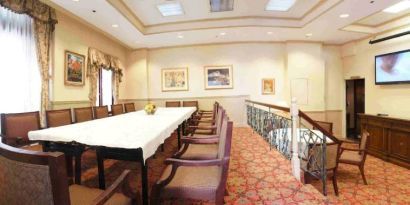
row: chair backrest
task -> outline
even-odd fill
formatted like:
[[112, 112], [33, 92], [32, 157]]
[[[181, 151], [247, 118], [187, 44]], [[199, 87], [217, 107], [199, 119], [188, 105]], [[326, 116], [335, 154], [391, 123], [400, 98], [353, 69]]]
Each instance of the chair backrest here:
[[1, 114], [1, 126], [2, 142], [13, 146], [17, 146], [24, 145], [29, 143], [28, 132], [33, 130], [37, 130], [41, 128], [40, 121], [39, 112], [28, 112], [26, 113], [19, 113]]
[[54, 205], [69, 205], [70, 203], [69, 193], [65, 160], [64, 154], [56, 152], [49, 152], [49, 153], [29, 151], [16, 148], [0, 143], [0, 204], [31, 204]]
[[[333, 124], [332, 122], [316, 121], [315, 121], [316, 123], [330, 133], [333, 133]], [[318, 128], [314, 127], [313, 128], [314, 130], [318, 130]]]
[[109, 106], [100, 106], [98, 107], [93, 107], [94, 111], [94, 118], [97, 119], [105, 118], [109, 116], [108, 107]]
[[336, 168], [338, 164], [338, 160], [340, 151], [340, 144], [338, 143], [330, 143], [332, 144], [327, 144], [326, 149], [326, 168], [327, 170]]
[[111, 105], [111, 109], [112, 115], [119, 115], [124, 113], [123, 105], [121, 104], [114, 104], [116, 105]]
[[125, 111], [126, 113], [131, 112], [137, 111], [135, 109], [135, 104], [133, 103], [126, 103], [125, 105], [124, 103]]
[[198, 110], [198, 101], [183, 101], [183, 105], [181, 106], [186, 107], [196, 107]]
[[88, 121], [93, 120], [93, 114], [92, 107], [86, 107], [82, 108], [74, 108], [74, 120], [76, 123]]
[[223, 120], [224, 117], [226, 112], [225, 109], [221, 108], [218, 108], [218, 112], [215, 125], [217, 126], [216, 130], [216, 134], [219, 135], [220, 135], [222, 126]]
[[181, 102], [179, 101], [166, 101], [165, 106], [168, 107], [180, 107], [181, 106]]
[[361, 137], [360, 146], [359, 144], [359, 149], [364, 150], [366, 150], [368, 145], [369, 132], [368, 131], [364, 131]]
[[56, 127], [66, 125], [68, 125], [72, 123], [72, 116], [71, 109], [64, 109], [62, 110], [50, 110], [46, 111], [46, 121], [47, 127]]
[[218, 186], [217, 193], [218, 197], [223, 197], [227, 180], [229, 168], [230, 155], [231, 149], [232, 135], [233, 127], [233, 123], [232, 121], [228, 121], [228, 116], [224, 115], [221, 132], [221, 136], [219, 142], [218, 158], [222, 160], [223, 162], [220, 170], [221, 172], [221, 180]]

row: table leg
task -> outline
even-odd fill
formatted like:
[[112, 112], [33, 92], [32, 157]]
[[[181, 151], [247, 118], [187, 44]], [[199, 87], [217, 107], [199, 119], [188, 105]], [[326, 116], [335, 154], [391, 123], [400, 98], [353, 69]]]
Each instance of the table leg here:
[[99, 184], [99, 188], [104, 190], [105, 188], [105, 183], [104, 166], [104, 159], [101, 155], [100, 151], [99, 151], [97, 147], [97, 160], [98, 170]]
[[79, 185], [81, 185], [81, 154], [76, 154], [75, 159], [75, 183]]
[[149, 200], [148, 195], [148, 178], [147, 174], [148, 170], [148, 166], [146, 161], [144, 161], [143, 154], [143, 153], [142, 149], [139, 149], [141, 153], [140, 155], [141, 173], [142, 196], [143, 205], [148, 205]]
[[177, 129], [178, 143], [178, 151], [181, 147], [181, 125], [179, 125]]

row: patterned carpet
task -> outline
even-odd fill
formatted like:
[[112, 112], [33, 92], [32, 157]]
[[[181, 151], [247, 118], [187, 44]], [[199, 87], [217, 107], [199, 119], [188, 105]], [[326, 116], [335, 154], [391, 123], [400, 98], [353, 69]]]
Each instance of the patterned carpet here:
[[[388, 163], [376, 158], [369, 156], [366, 161], [365, 172], [369, 185], [364, 185], [357, 167], [343, 164], [339, 166], [338, 182], [339, 188], [339, 197], [334, 196], [332, 184], [328, 181], [328, 197], [324, 197], [318, 190], [311, 185], [303, 185], [291, 175], [290, 163], [277, 152], [269, 150], [269, 146], [259, 135], [255, 134], [248, 128], [235, 128], [234, 132], [231, 156], [230, 168], [227, 186], [229, 196], [224, 197], [226, 204], [340, 204], [348, 205], [353, 204], [410, 204], [410, 170]], [[140, 186], [139, 164], [112, 160], [106, 160], [105, 164], [106, 182], [108, 186], [119, 176], [124, 169], [132, 169], [131, 186], [138, 190]], [[156, 181], [164, 168], [163, 161], [177, 150], [175, 135], [166, 141], [164, 153], [158, 150], [155, 158], [150, 158], [148, 162], [149, 168], [149, 182], [150, 186]], [[95, 152], [90, 150], [83, 155], [82, 179], [85, 186], [98, 187], [98, 181]], [[180, 201], [168, 201], [164, 204], [210, 204], [206, 202], [178, 200]], [[313, 186], [320, 187], [320, 182], [316, 181]]]

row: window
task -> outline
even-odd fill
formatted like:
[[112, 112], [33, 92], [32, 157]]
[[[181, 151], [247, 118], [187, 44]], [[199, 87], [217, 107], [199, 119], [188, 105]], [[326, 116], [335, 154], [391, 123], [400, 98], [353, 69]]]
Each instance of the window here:
[[99, 74], [99, 83], [98, 81], [99, 90], [97, 98], [97, 105], [99, 106], [108, 105], [108, 106], [112, 105], [114, 100], [113, 97], [113, 72], [112, 70], [100, 69]]
[[36, 111], [40, 109], [41, 101], [41, 79], [39, 67], [37, 60], [33, 21], [28, 15], [15, 13], [5, 8], [0, 6], [0, 81], [0, 95], [2, 96], [2, 100], [0, 100], [0, 113], [26, 112], [31, 111]]

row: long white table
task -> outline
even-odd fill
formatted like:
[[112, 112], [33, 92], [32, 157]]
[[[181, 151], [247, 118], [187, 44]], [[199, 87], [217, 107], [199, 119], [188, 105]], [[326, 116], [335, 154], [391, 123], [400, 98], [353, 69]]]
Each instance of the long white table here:
[[[101, 147], [123, 152], [129, 154], [139, 153], [140, 162], [142, 163], [143, 193], [144, 203], [147, 198], [146, 165], [145, 161], [156, 152], [157, 148], [186, 120], [197, 110], [193, 107], [183, 107], [181, 108], [158, 108], [154, 115], [148, 115], [142, 110], [106, 118], [68, 125], [29, 132], [28, 136], [30, 140], [52, 142], [74, 142], [90, 146]], [[103, 171], [99, 169], [100, 187], [104, 176]], [[130, 156], [134, 160], [136, 156]], [[128, 152], [134, 150], [138, 152]]]

